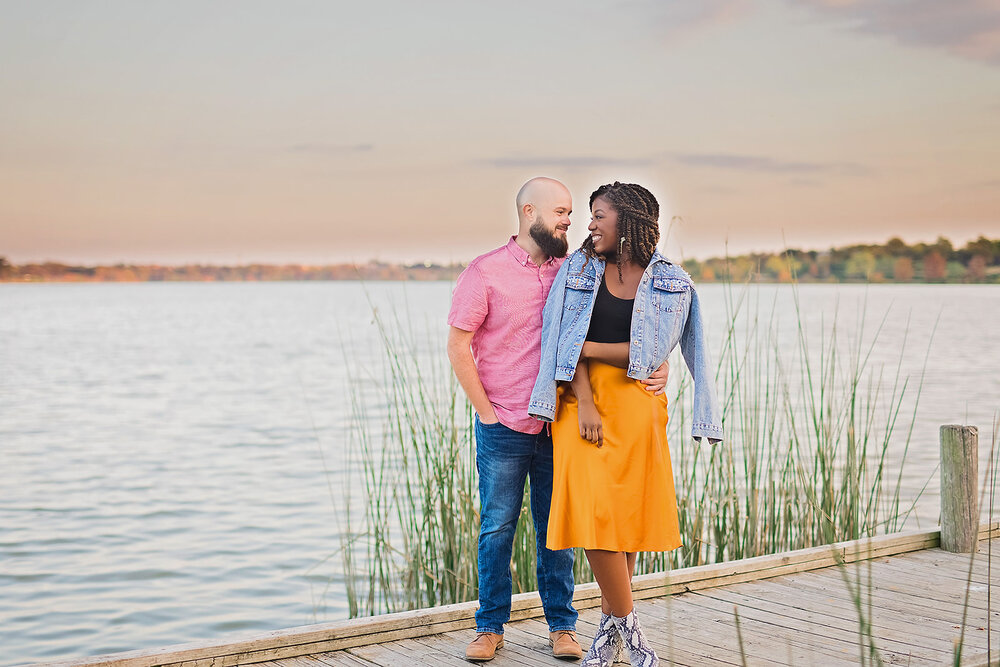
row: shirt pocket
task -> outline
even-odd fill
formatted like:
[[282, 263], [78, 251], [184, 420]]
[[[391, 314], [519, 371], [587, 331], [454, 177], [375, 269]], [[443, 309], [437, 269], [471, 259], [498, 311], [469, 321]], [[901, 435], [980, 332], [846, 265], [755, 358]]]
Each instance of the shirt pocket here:
[[680, 279], [658, 277], [653, 279], [653, 295], [654, 305], [659, 312], [674, 313], [682, 313], [686, 311], [690, 296], [690, 284]]
[[564, 301], [564, 306], [565, 310], [577, 311], [583, 309], [589, 302], [593, 294], [595, 283], [595, 278], [591, 276], [575, 275], [569, 275], [566, 280], [566, 289]]

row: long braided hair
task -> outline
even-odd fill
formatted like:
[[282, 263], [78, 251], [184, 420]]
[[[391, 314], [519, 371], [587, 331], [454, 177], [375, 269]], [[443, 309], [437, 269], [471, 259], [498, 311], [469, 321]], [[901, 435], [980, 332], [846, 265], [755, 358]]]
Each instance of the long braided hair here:
[[[649, 264], [659, 240], [659, 229], [658, 225], [659, 207], [657, 200], [649, 190], [637, 184], [616, 182], [601, 186], [591, 194], [589, 203], [592, 210], [595, 198], [601, 197], [608, 201], [618, 214], [616, 238], [620, 241], [623, 236], [625, 241], [618, 247], [622, 250], [617, 253], [616, 262], [618, 269], [619, 280], [623, 282], [622, 271], [623, 256], [643, 267]], [[597, 257], [593, 247], [592, 237], [588, 236], [580, 247], [588, 257]]]

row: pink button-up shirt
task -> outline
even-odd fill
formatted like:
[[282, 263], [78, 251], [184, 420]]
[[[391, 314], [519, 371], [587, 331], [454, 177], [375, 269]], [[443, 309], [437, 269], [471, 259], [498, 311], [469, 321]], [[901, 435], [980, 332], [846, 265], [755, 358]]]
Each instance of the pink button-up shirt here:
[[533, 434], [541, 431], [543, 423], [527, 415], [527, 409], [531, 393], [539, 370], [542, 321], [542, 312], [549, 291], [563, 259], [551, 258], [540, 266], [534, 264], [526, 251], [517, 244], [514, 236], [506, 245], [476, 258], [458, 277], [448, 318], [448, 325], [473, 333], [471, 346], [480, 379], [501, 423], [516, 431]]

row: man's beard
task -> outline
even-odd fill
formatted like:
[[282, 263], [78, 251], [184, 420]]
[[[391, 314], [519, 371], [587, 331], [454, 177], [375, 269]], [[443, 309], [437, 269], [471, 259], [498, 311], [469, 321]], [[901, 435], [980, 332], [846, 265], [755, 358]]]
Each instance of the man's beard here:
[[548, 230], [539, 218], [529, 229], [529, 235], [546, 255], [550, 257], [561, 258], [566, 256], [568, 249], [568, 239], [564, 236], [560, 238]]

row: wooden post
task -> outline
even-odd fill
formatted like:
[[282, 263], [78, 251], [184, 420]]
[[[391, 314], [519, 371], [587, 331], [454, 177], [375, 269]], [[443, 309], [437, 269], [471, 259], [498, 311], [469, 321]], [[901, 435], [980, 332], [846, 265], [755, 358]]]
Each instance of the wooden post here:
[[978, 430], [976, 426], [942, 425], [940, 429], [941, 483], [941, 548], [947, 551], [970, 553], [976, 549], [978, 542]]

